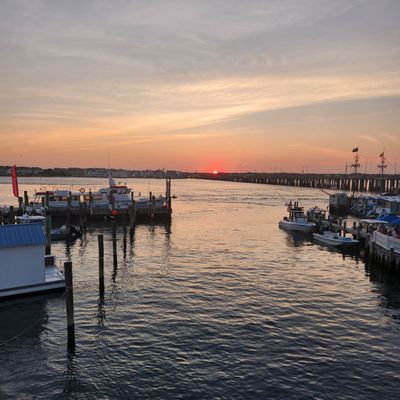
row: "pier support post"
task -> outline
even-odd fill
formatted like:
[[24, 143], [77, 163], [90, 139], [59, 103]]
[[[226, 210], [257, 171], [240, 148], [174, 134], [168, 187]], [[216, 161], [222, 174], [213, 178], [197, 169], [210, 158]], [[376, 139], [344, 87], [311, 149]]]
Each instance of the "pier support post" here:
[[72, 262], [64, 262], [65, 286], [66, 301], [67, 321], [68, 343], [68, 349], [72, 351], [75, 347], [75, 341], [74, 318], [74, 313], [73, 290], [73, 285], [72, 266]]
[[99, 294], [100, 300], [104, 300], [104, 248], [104, 238], [102, 234], [98, 234], [98, 240], [99, 260]]
[[390, 247], [389, 254], [389, 265], [392, 266], [394, 265], [395, 258], [394, 247]]

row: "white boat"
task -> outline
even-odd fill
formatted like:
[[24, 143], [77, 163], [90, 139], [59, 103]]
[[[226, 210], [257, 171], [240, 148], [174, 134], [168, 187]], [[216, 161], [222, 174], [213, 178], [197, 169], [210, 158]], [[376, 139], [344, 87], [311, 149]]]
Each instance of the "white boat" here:
[[289, 217], [285, 217], [279, 221], [279, 227], [286, 230], [290, 231], [307, 233], [311, 233], [315, 228], [317, 224], [310, 222], [308, 222], [305, 217], [303, 208], [298, 206], [297, 201], [294, 206], [290, 203], [287, 209], [289, 213]]
[[318, 242], [322, 244], [335, 247], [346, 248], [358, 245], [360, 243], [359, 240], [352, 239], [351, 237], [340, 236], [337, 232], [327, 231], [320, 233], [313, 233], [313, 239]]
[[26, 213], [25, 213], [21, 216], [19, 216], [15, 219], [17, 219], [17, 223], [26, 224], [36, 223], [40, 223], [43, 227], [45, 225], [46, 219], [44, 216], [40, 215], [33, 215]]

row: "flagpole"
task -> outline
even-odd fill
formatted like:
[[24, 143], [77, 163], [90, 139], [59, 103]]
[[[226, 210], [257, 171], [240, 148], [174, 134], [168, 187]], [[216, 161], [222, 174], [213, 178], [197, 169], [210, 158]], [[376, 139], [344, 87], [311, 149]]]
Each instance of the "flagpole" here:
[[355, 179], [357, 174], [357, 170], [360, 166], [359, 159], [359, 153], [358, 155], [359, 148], [357, 147], [355, 148], [353, 148], [352, 152], [355, 153], [356, 153], [355, 156], [354, 163], [350, 166], [354, 168], [354, 177], [352, 180], [353, 198], [355, 195], [355, 183], [356, 179]]
[[387, 166], [385, 163], [386, 159], [383, 151], [379, 156], [381, 160], [380, 164], [376, 167], [381, 170], [381, 195], [383, 191], [384, 193], [384, 180], [383, 178], [384, 170]]

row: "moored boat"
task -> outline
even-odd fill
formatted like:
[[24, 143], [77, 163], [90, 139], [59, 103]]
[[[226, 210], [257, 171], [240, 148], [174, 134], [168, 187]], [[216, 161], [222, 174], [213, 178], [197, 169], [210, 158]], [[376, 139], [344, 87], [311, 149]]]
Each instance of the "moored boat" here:
[[330, 231], [325, 231], [322, 233], [313, 233], [313, 239], [319, 243], [325, 245], [341, 248], [346, 248], [356, 246], [360, 243], [359, 240], [352, 239], [351, 237], [340, 236], [339, 233]]
[[307, 233], [311, 233], [315, 228], [317, 224], [307, 221], [305, 216], [303, 207], [299, 207], [296, 201], [293, 206], [291, 202], [290, 202], [287, 208], [288, 213], [289, 213], [288, 217], [284, 217], [283, 219], [279, 221], [279, 227], [286, 230], [290, 231]]

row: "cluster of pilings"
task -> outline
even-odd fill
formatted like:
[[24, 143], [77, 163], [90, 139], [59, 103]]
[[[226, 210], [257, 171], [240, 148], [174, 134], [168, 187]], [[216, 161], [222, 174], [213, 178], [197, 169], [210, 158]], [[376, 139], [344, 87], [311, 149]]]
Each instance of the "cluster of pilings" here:
[[216, 174], [204, 173], [191, 174], [190, 178], [219, 180], [252, 183], [291, 186], [330, 189], [347, 191], [380, 193], [387, 192], [398, 194], [400, 193], [400, 175], [344, 174], [317, 174], [283, 173], [220, 173]]

